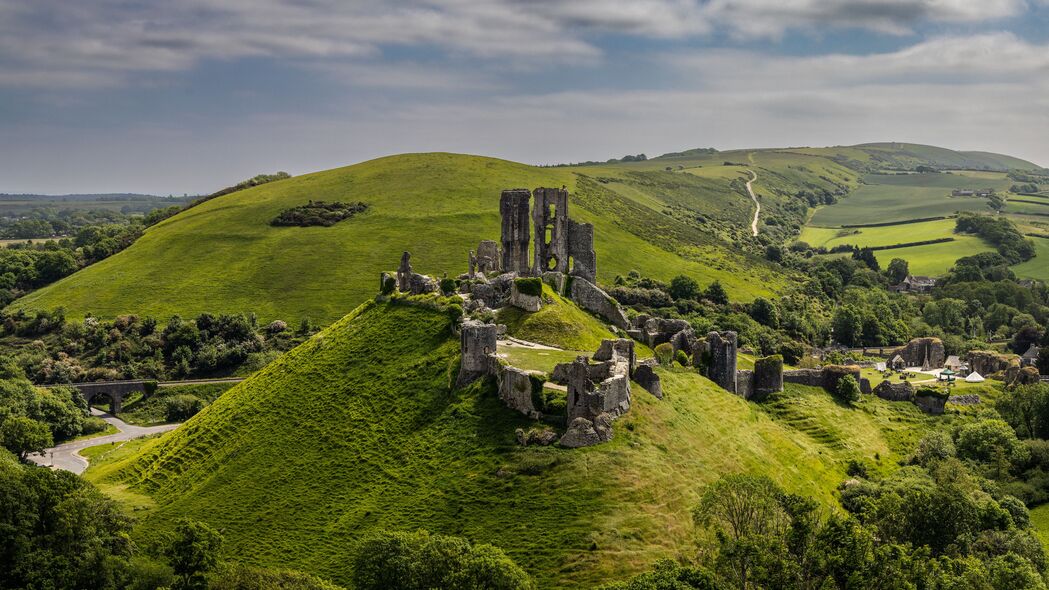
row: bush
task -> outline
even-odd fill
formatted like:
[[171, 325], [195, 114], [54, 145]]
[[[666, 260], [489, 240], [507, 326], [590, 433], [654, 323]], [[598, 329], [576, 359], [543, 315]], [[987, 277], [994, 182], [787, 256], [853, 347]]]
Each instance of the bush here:
[[426, 590], [432, 588], [483, 588], [489, 590], [530, 590], [536, 587], [526, 573], [499, 549], [490, 545], [472, 545], [465, 539], [450, 536], [432, 535], [424, 530], [413, 533], [384, 532], [362, 542], [353, 560], [353, 587], [357, 590]]
[[673, 359], [673, 346], [669, 343], [663, 343], [656, 346], [654, 352], [657, 360], [660, 365], [666, 366], [670, 365]]
[[92, 416], [85, 419], [82, 427], [81, 434], [84, 435], [88, 435], [106, 431], [108, 424], [102, 417]]
[[306, 205], [295, 207], [281, 211], [276, 218], [271, 221], [272, 226], [320, 226], [329, 227], [340, 221], [346, 220], [367, 209], [368, 205], [362, 202], [353, 203], [314, 201], [310, 200]]
[[682, 367], [689, 367], [689, 358], [687, 354], [684, 350], [679, 350], [676, 352], [675, 359]]
[[180, 394], [164, 398], [164, 402], [165, 419], [169, 422], [181, 422], [189, 419], [201, 411], [206, 405], [204, 401], [195, 396], [187, 394]]
[[442, 278], [439, 284], [441, 292], [445, 295], [449, 295], [455, 293], [458, 287], [458, 280], [451, 278]]
[[842, 402], [852, 404], [860, 399], [860, 389], [859, 384], [853, 375], [849, 374], [844, 376], [839, 379], [834, 392], [837, 399]]
[[514, 283], [518, 292], [525, 295], [538, 297], [542, 295], [542, 288], [543, 284], [541, 279], [536, 277], [527, 277], [525, 278], [515, 278]]

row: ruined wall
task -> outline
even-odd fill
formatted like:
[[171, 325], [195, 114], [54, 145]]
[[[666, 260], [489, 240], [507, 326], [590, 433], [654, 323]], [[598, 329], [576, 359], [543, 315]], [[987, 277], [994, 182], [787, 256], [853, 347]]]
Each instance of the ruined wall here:
[[501, 255], [498, 243], [491, 240], [482, 240], [479, 244], [476, 256], [477, 272], [486, 273], [499, 271], [501, 267]]
[[487, 324], [474, 320], [463, 321], [460, 334], [461, 356], [460, 372], [457, 381], [457, 387], [461, 387], [485, 375], [492, 373], [492, 365], [497, 348], [497, 333], [498, 327], [494, 324]]
[[705, 372], [707, 377], [723, 388], [733, 393], [737, 393], [737, 333], [732, 331], [721, 332], [711, 331], [707, 336], [703, 353], [705, 364]]
[[566, 273], [568, 269], [568, 212], [567, 205], [568, 193], [566, 189], [544, 188], [540, 187], [533, 191], [534, 204], [532, 213], [535, 239], [534, 271], [538, 276], [547, 271]]
[[914, 396], [914, 387], [908, 382], [904, 381], [896, 382], [884, 381], [874, 388], [873, 393], [882, 399], [889, 401], [911, 401]]
[[529, 248], [530, 237], [529, 210], [531, 195], [527, 189], [513, 189], [502, 191], [500, 200], [502, 259], [501, 269], [505, 272], [515, 272], [526, 276], [530, 271]]
[[517, 411], [532, 419], [540, 419], [543, 415], [535, 406], [533, 397], [534, 387], [532, 380], [526, 371], [510, 366], [501, 367], [497, 376], [498, 382], [498, 396], [508, 407]]
[[594, 249], [594, 227], [590, 224], [577, 222], [568, 218], [568, 229], [567, 253], [571, 260], [571, 274], [596, 284], [596, 253]]
[[906, 345], [890, 355], [898, 354], [905, 360], [907, 367], [920, 367], [934, 369], [943, 367], [946, 357], [944, 346], [940, 338], [914, 338]]
[[745, 399], [750, 399], [754, 397], [755, 375], [753, 371], [749, 370], [738, 370], [736, 376], [736, 394]]
[[971, 351], [968, 355], [968, 362], [972, 370], [979, 373], [985, 377], [1008, 369], [1010, 358], [993, 351]]
[[570, 292], [570, 299], [583, 309], [602, 317], [620, 329], [626, 330], [630, 327], [628, 319], [619, 304], [605, 292], [592, 283], [579, 277], [572, 277]]
[[783, 361], [782, 357], [778, 355], [768, 357], [760, 358], [755, 361], [755, 363], [752, 398], [759, 401], [765, 398], [769, 395], [783, 390]]

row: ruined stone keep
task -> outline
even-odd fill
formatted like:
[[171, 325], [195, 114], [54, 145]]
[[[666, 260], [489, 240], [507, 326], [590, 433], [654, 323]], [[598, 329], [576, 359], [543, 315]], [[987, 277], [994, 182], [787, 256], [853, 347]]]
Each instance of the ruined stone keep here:
[[533, 221], [535, 240], [534, 273], [539, 274], [548, 271], [566, 273], [568, 268], [568, 220], [567, 207], [568, 193], [566, 189], [538, 188], [533, 191], [534, 202], [533, 211]]
[[515, 272], [519, 274], [530, 274], [529, 251], [530, 232], [529, 221], [529, 209], [531, 194], [527, 189], [512, 189], [502, 191], [500, 201], [502, 257], [502, 270], [506, 272]]

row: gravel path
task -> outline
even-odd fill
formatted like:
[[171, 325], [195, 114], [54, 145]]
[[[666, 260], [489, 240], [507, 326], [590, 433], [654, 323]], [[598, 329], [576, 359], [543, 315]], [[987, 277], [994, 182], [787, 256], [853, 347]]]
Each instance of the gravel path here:
[[752, 179], [745, 184], [748, 192], [756, 207], [751, 226], [753, 236], [758, 236], [758, 227], [759, 215], [761, 210], [761, 206], [756, 195], [753, 190], [752, 185], [757, 179], [756, 173], [752, 170], [746, 170], [752, 175]]

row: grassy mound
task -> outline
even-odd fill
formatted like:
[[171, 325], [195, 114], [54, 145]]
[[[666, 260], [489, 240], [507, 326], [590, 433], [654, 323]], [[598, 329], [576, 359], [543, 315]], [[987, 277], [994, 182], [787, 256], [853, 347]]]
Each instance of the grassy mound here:
[[662, 371], [666, 399], [660, 402], [636, 387], [633, 410], [617, 423], [613, 442], [583, 450], [519, 447], [513, 443], [513, 429], [529, 423], [503, 407], [491, 390], [479, 383], [458, 392], [450, 388], [457, 366], [458, 344], [445, 315], [417, 307], [368, 303], [232, 389], [175, 432], [123, 449], [106, 450], [87, 475], [142, 516], [137, 534], [146, 541], [167, 530], [184, 515], [223, 529], [229, 553], [256, 565], [291, 567], [346, 583], [350, 575], [348, 558], [361, 538], [373, 531], [426, 529], [501, 546], [544, 587], [587, 588], [636, 573], [658, 558], [690, 552], [695, 534], [689, 514], [703, 485], [725, 473], [743, 471], [767, 474], [790, 490], [815, 496], [830, 507], [847, 458], [879, 456], [886, 466], [897, 457], [897, 430], [923, 425], [908, 403], [891, 405], [873, 398], [857, 409], [843, 408], [818, 391], [796, 390], [767, 408], [743, 401], [689, 370]]
[[[65, 307], [70, 318], [91, 314], [105, 317], [131, 312], [162, 317], [178, 314], [188, 318], [202, 312], [256, 312], [262, 322], [280, 318], [293, 323], [306, 316], [323, 325], [335, 320], [374, 294], [379, 273], [396, 267], [401, 251], [411, 251], [417, 272], [454, 275], [467, 270], [467, 254], [482, 239], [499, 239], [499, 194], [503, 188], [565, 185], [571, 191], [570, 214], [577, 220], [594, 223], [600, 282], [606, 282], [633, 269], [665, 281], [682, 272], [705, 284], [719, 279], [736, 299], [748, 300], [783, 285], [784, 278], [758, 259], [747, 257], [693, 225], [660, 213], [670, 199], [688, 199], [696, 209], [715, 209], [729, 199], [743, 203], [739, 195], [713, 191], [694, 196], [690, 186], [647, 187], [659, 195], [639, 192], [631, 197], [619, 197], [582, 173], [590, 169], [540, 168], [484, 157], [435, 153], [399, 155], [278, 181], [215, 198], [152, 227], [131, 248], [15, 302], [16, 307], [42, 309]], [[311, 201], [367, 202], [368, 210], [331, 227], [274, 227], [269, 223], [284, 210]], [[637, 204], [644, 197], [652, 207]]]
[[549, 286], [543, 284], [543, 296], [546, 301], [540, 311], [531, 313], [509, 306], [498, 311], [497, 322], [507, 325], [507, 332], [514, 337], [529, 341], [573, 351], [592, 351], [597, 349], [603, 339], [616, 337], [603, 322], [555, 293]]

